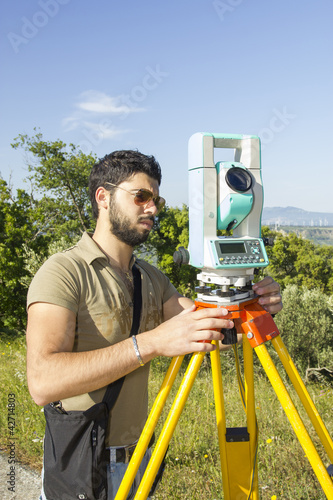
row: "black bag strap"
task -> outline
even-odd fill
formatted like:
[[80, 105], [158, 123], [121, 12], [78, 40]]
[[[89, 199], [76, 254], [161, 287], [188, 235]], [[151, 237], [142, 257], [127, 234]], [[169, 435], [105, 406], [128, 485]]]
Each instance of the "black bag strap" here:
[[[134, 286], [133, 299], [133, 318], [130, 336], [137, 334], [139, 329], [140, 323], [142, 304], [141, 276], [141, 274], [135, 263], [132, 268]], [[103, 401], [108, 405], [108, 411], [111, 411], [116, 401], [122, 387], [125, 377], [125, 376], [121, 378], [108, 385], [106, 392], [104, 396]]]

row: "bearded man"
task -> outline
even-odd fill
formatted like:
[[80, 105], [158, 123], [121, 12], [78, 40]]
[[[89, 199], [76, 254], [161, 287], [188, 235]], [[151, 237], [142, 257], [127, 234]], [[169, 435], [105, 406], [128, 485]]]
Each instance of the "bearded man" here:
[[[84, 233], [77, 245], [48, 259], [34, 277], [28, 293], [27, 366], [29, 390], [36, 404], [45, 406], [56, 401], [63, 414], [86, 411], [94, 405], [101, 402], [109, 384], [125, 377], [119, 394], [110, 415], [110, 424], [107, 428], [105, 446], [108, 451], [107, 482], [108, 500], [114, 499], [129, 461], [147, 418], [149, 361], [158, 356], [173, 357], [201, 351], [208, 352], [216, 348], [210, 341], [223, 341], [222, 328], [233, 328], [233, 322], [226, 318], [228, 311], [223, 308], [211, 308], [196, 310], [192, 301], [182, 296], [159, 269], [133, 255], [133, 248], [147, 240], [155, 218], [166, 202], [159, 194], [161, 170], [155, 158], [135, 151], [116, 151], [106, 156], [93, 167], [89, 181], [89, 189], [94, 216], [98, 220], [93, 234]], [[256, 285], [256, 294], [260, 296], [261, 304], [271, 313], [277, 313], [282, 308], [279, 284], [267, 277]], [[141, 285], [142, 303], [138, 335], [130, 335], [134, 303], [134, 268], [139, 271]], [[152, 452], [149, 447], [128, 497], [132, 499]], [[51, 500], [42, 488], [41, 499]]]

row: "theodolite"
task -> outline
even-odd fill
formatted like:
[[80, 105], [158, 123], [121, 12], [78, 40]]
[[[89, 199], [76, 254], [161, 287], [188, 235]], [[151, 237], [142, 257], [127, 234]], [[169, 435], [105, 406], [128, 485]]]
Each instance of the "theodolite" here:
[[[210, 353], [224, 500], [258, 500], [259, 496], [257, 463], [258, 441], [258, 429], [255, 410], [253, 350], [257, 355], [301, 445], [328, 499], [333, 499], [332, 467], [333, 457], [333, 443], [282, 340], [272, 316], [259, 305], [252, 289], [252, 281], [256, 272], [269, 264], [261, 231], [261, 217], [263, 205], [263, 190], [261, 174], [260, 140], [257, 136], [202, 133], [196, 133], [189, 139], [189, 249], [181, 247], [174, 253], [174, 260], [179, 264], [189, 264], [198, 269], [197, 308], [224, 307], [228, 309], [230, 318], [234, 320], [235, 328], [231, 331], [225, 331], [225, 343], [232, 344], [237, 361], [236, 333], [243, 335], [243, 365], [244, 380], [239, 383], [242, 402], [246, 415], [246, 427], [227, 428], [226, 423], [219, 348]], [[204, 352], [193, 354], [135, 497], [135, 500], [147, 498], [204, 357]], [[180, 356], [172, 359], [163, 383], [154, 403], [115, 500], [125, 500], [153, 433], [184, 357]], [[313, 425], [332, 464], [325, 467], [265, 346], [268, 341], [272, 343]], [[214, 161], [215, 149], [221, 150], [234, 149], [234, 161]]]

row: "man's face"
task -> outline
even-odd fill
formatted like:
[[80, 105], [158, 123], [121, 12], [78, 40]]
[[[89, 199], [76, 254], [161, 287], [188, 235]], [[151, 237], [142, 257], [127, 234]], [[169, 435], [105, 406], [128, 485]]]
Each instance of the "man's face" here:
[[142, 188], [151, 191], [154, 195], [158, 195], [159, 191], [158, 182], [145, 174], [138, 173], [129, 179], [119, 184], [119, 188], [115, 188], [110, 197], [109, 211], [110, 231], [121, 241], [132, 247], [136, 246], [146, 241], [152, 228], [157, 210], [153, 200], [146, 205], [138, 206], [134, 203], [134, 197], [135, 191]]

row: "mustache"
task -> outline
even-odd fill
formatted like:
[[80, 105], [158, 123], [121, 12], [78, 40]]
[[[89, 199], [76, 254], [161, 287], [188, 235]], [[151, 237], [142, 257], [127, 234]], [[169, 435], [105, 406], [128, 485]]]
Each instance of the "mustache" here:
[[138, 217], [138, 221], [140, 222], [142, 221], [149, 220], [153, 222], [154, 224], [155, 220], [155, 217], [152, 215], [148, 215], [146, 216], [142, 216]]

